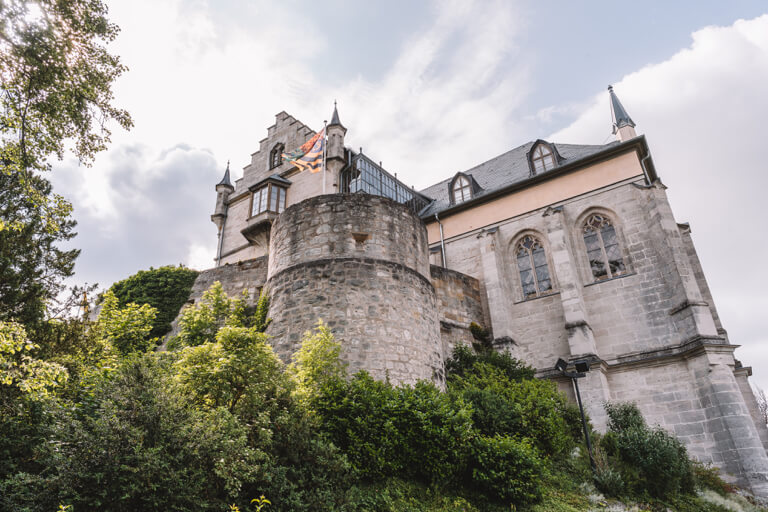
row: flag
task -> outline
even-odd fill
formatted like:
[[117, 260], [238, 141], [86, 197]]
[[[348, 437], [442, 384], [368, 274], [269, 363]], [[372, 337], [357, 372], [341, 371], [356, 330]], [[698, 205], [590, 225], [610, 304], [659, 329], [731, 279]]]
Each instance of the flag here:
[[322, 163], [325, 140], [325, 128], [312, 137], [312, 138], [299, 148], [290, 153], [282, 153], [283, 161], [292, 163], [302, 171], [308, 169], [313, 173], [320, 171]]

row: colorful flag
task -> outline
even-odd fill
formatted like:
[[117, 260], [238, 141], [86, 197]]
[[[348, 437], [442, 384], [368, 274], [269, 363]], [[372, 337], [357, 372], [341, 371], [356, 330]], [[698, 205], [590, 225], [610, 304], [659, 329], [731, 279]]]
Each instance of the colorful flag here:
[[302, 171], [308, 169], [313, 173], [318, 172], [321, 170], [325, 140], [325, 128], [319, 132], [303, 145], [299, 148], [290, 153], [282, 153], [283, 161], [289, 162], [295, 165]]

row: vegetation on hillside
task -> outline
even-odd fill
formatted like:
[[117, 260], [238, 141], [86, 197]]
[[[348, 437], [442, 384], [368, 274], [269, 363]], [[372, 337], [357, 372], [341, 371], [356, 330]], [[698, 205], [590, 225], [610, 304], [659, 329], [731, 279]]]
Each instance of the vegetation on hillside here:
[[610, 432], [596, 438], [598, 470], [593, 477], [581, 440], [578, 412], [549, 381], [535, 379], [531, 368], [504, 354], [458, 346], [448, 364], [445, 390], [428, 381], [400, 387], [361, 372], [348, 377], [339, 344], [323, 322], [304, 336], [301, 348], [288, 366], [274, 354], [266, 334], [268, 300], [264, 294], [255, 313], [249, 313], [242, 298], [230, 298], [215, 284], [198, 304], [184, 310], [181, 333], [168, 352], [154, 352], [151, 331], [154, 310], [150, 306], [120, 305], [109, 291], [97, 321], [62, 330], [55, 346], [46, 348], [30, 340], [22, 325], [0, 322], [0, 510], [50, 511], [65, 505], [71, 510], [230, 510], [254, 510], [251, 500], [265, 495], [262, 510], [418, 511], [587, 510], [602, 503], [591, 495], [596, 484], [605, 495], [640, 501], [656, 509], [725, 511], [695, 495], [696, 487], [706, 486], [726, 496], [729, 490], [711, 470], [692, 464], [681, 444], [664, 432], [647, 426], [633, 405], [609, 405]]
[[165, 266], [140, 271], [133, 275], [112, 285], [109, 289], [117, 299], [120, 306], [123, 307], [130, 303], [141, 305], [149, 305], [157, 311], [150, 333], [152, 337], [159, 338], [171, 331], [171, 323], [177, 316], [181, 308], [189, 298], [192, 287], [196, 278], [199, 273], [195, 270], [180, 266]]

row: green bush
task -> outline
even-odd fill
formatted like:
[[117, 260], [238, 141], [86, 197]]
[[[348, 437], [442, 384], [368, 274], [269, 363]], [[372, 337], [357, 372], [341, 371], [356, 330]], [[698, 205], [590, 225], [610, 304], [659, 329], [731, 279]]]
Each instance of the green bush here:
[[188, 299], [198, 272], [180, 265], [180, 266], [165, 266], [140, 271], [133, 275], [112, 285], [109, 290], [118, 298], [120, 308], [129, 303], [134, 303], [138, 305], [148, 304], [157, 310], [157, 316], [152, 324], [151, 337], [162, 337], [171, 330], [171, 323], [177, 316], [181, 308]]
[[[457, 348], [451, 361], [463, 360], [461, 373], [449, 373], [448, 384], [450, 394], [472, 405], [472, 418], [476, 427], [483, 435], [492, 436], [499, 434], [530, 439], [541, 452], [548, 455], [558, 455], [570, 452], [580, 435], [578, 409], [569, 403], [553, 382], [532, 378], [527, 367], [507, 355], [500, 355], [489, 358], [465, 353], [467, 349]], [[465, 363], [475, 357], [471, 364]]]
[[346, 453], [362, 478], [370, 481], [390, 476], [411, 477], [425, 482], [444, 483], [454, 477], [463, 467], [467, 454], [468, 442], [473, 432], [469, 408], [452, 402], [446, 394], [441, 392], [431, 383], [421, 382], [412, 387], [407, 386], [395, 387], [388, 383], [374, 380], [367, 372], [359, 372], [350, 381], [336, 380], [325, 385], [315, 402], [315, 407], [322, 420], [322, 427], [336, 444]]
[[492, 500], [520, 505], [533, 504], [542, 498], [542, 481], [544, 477], [545, 467], [544, 462], [539, 457], [536, 450], [529, 441], [502, 436], [487, 437], [479, 436], [473, 439], [470, 464], [470, 473], [471, 489]]
[[605, 404], [609, 419], [609, 432], [601, 441], [601, 447], [609, 456], [613, 457], [625, 483], [636, 496], [648, 495], [654, 498], [664, 499], [683, 493], [692, 493], [694, 489], [694, 480], [693, 467], [686, 450], [680, 441], [659, 427], [649, 428], [635, 404]]
[[498, 369], [510, 380], [515, 381], [534, 378], [535, 372], [533, 368], [518, 360], [512, 357], [507, 352], [497, 352], [492, 350], [476, 352], [471, 348], [465, 345], [460, 344], [455, 347], [451, 357], [445, 362], [446, 373], [449, 379], [463, 376], [468, 373], [472, 373], [478, 364], [485, 364]]

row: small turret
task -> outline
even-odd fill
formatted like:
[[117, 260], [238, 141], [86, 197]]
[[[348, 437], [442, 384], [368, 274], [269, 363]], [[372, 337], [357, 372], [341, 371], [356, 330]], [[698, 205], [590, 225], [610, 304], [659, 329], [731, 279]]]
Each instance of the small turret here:
[[613, 87], [609, 85], [608, 87], [611, 111], [612, 119], [612, 133], [617, 136], [618, 140], [622, 142], [628, 140], [637, 136], [634, 127], [636, 126], [614, 92]]
[[343, 162], [344, 160], [344, 137], [347, 131], [347, 129], [341, 124], [336, 103], [334, 100], [334, 109], [330, 124], [327, 125], [328, 145], [326, 159], [329, 161], [337, 159]]
[[226, 170], [222, 179], [215, 187], [217, 195], [216, 202], [215, 211], [211, 218], [220, 230], [227, 215], [228, 206], [227, 202], [230, 195], [234, 190], [234, 187], [231, 182], [230, 177], [229, 161], [228, 161]]

